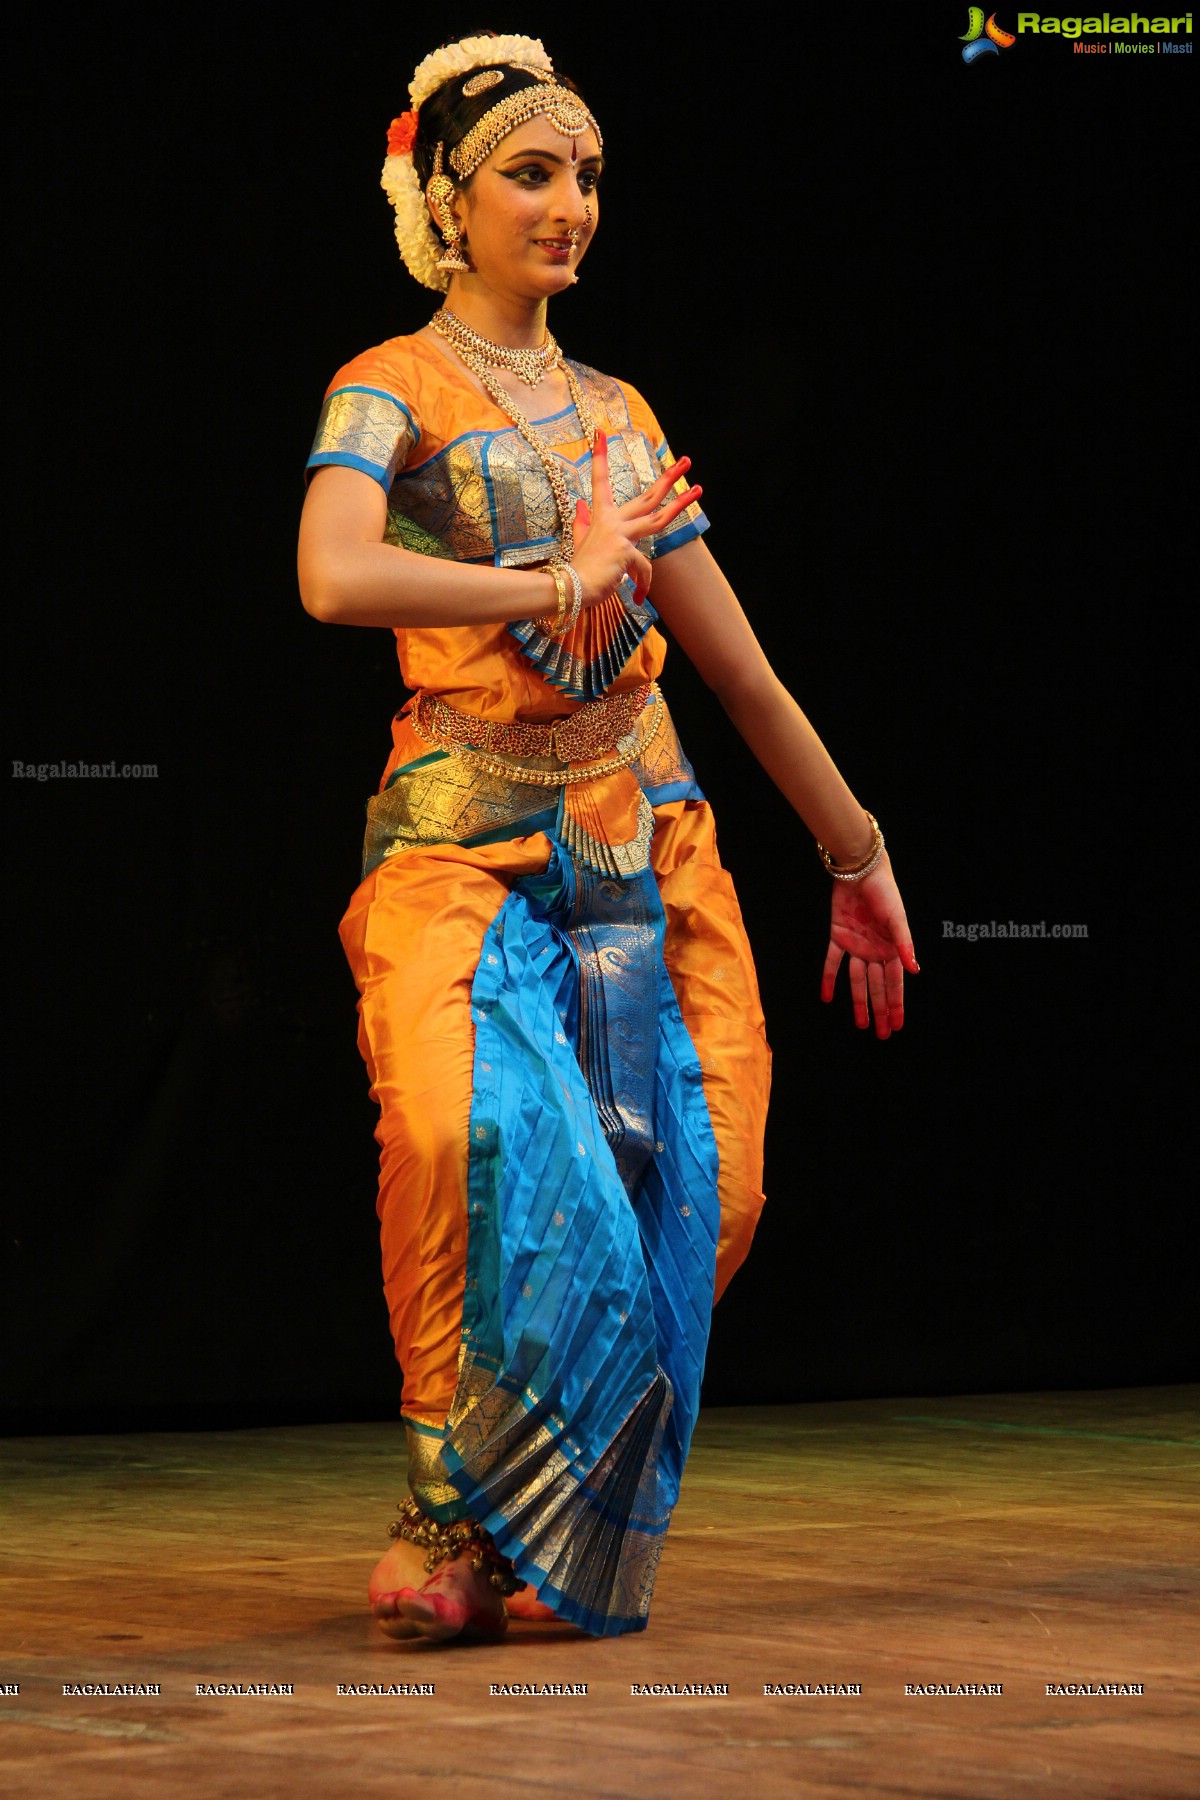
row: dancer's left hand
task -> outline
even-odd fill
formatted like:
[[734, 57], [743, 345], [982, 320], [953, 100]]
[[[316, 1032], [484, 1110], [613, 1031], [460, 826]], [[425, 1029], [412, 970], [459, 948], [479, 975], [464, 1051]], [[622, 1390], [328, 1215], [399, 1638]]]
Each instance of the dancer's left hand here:
[[843, 958], [849, 956], [849, 981], [856, 1026], [867, 1030], [873, 1012], [877, 1038], [885, 1039], [904, 1022], [903, 972], [918, 973], [919, 968], [901, 898], [886, 851], [875, 871], [859, 882], [833, 882], [830, 939], [823, 970], [821, 996], [826, 1003], [833, 999], [836, 977]]

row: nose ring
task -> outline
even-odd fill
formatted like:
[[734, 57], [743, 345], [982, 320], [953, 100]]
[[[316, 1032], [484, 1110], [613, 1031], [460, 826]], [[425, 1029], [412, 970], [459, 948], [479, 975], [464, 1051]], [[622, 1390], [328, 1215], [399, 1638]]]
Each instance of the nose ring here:
[[593, 217], [592, 210], [589, 204], [585, 204], [584, 215], [585, 225], [590, 226], [593, 222]]

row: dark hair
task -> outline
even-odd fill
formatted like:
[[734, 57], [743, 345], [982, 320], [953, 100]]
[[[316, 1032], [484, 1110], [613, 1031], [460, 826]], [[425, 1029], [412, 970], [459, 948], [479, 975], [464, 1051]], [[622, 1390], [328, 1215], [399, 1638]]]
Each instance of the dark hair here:
[[[418, 124], [413, 146], [414, 168], [423, 189], [431, 177], [437, 144], [444, 144], [444, 173], [454, 179], [454, 171], [449, 161], [449, 153], [484, 115], [508, 95], [539, 84], [529, 70], [498, 61], [495, 65], [483, 64], [447, 81], [423, 102], [418, 111]], [[464, 96], [462, 87], [489, 67], [500, 70], [503, 80], [470, 97]], [[553, 78], [556, 84], [574, 93], [579, 91], [572, 80], [556, 73]]]

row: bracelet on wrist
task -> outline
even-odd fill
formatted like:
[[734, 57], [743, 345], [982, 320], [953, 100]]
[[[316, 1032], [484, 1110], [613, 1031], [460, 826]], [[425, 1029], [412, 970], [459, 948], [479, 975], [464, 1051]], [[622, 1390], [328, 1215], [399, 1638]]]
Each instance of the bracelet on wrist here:
[[565, 625], [563, 626], [561, 635], [565, 635], [574, 627], [581, 610], [584, 590], [582, 580], [570, 562], [564, 562], [560, 565], [564, 575], [569, 581], [572, 592], [572, 601]]
[[564, 573], [565, 565], [552, 561], [546, 568], [553, 579], [557, 598], [557, 608], [554, 616], [535, 617], [533, 623], [549, 638], [558, 638], [565, 634], [572, 589]]
[[551, 639], [560, 640], [568, 634], [578, 619], [582, 604], [583, 594], [582, 580], [570, 563], [555, 559], [547, 567], [554, 580], [558, 602], [555, 617], [535, 619], [534, 623]]
[[861, 881], [878, 866], [884, 852], [885, 842], [883, 834], [874, 815], [867, 811], [866, 816], [872, 830], [872, 843], [866, 855], [858, 864], [847, 867], [837, 865], [824, 845], [817, 841], [816, 848], [819, 857], [832, 877], [840, 881]]

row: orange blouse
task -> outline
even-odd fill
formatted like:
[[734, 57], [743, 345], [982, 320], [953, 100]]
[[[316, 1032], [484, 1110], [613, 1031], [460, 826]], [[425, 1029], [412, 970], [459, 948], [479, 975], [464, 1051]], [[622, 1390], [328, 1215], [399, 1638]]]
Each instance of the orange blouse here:
[[[381, 484], [387, 496], [387, 541], [419, 553], [500, 566], [519, 566], [547, 562], [558, 544], [558, 513], [540, 461], [503, 412], [429, 339], [417, 335], [396, 337], [358, 356], [338, 371], [327, 393], [308, 466], [311, 471], [330, 464], [355, 468]], [[536, 721], [560, 717], [593, 693], [617, 693], [658, 677], [667, 649], [650, 604], [635, 604], [629, 582], [624, 584], [620, 670], [580, 667], [577, 681], [548, 680], [536, 662], [537, 640], [526, 623], [395, 630], [401, 672], [407, 687], [438, 693], [458, 709], [485, 717]], [[610, 477], [618, 505], [642, 492], [674, 460], [653, 412], [634, 387], [579, 364], [572, 364], [598, 426], [608, 434]], [[591, 497], [591, 454], [573, 406], [533, 423], [559, 459], [571, 499]], [[708, 521], [694, 502], [659, 536], [642, 541], [647, 555], [659, 557], [705, 531]]]

